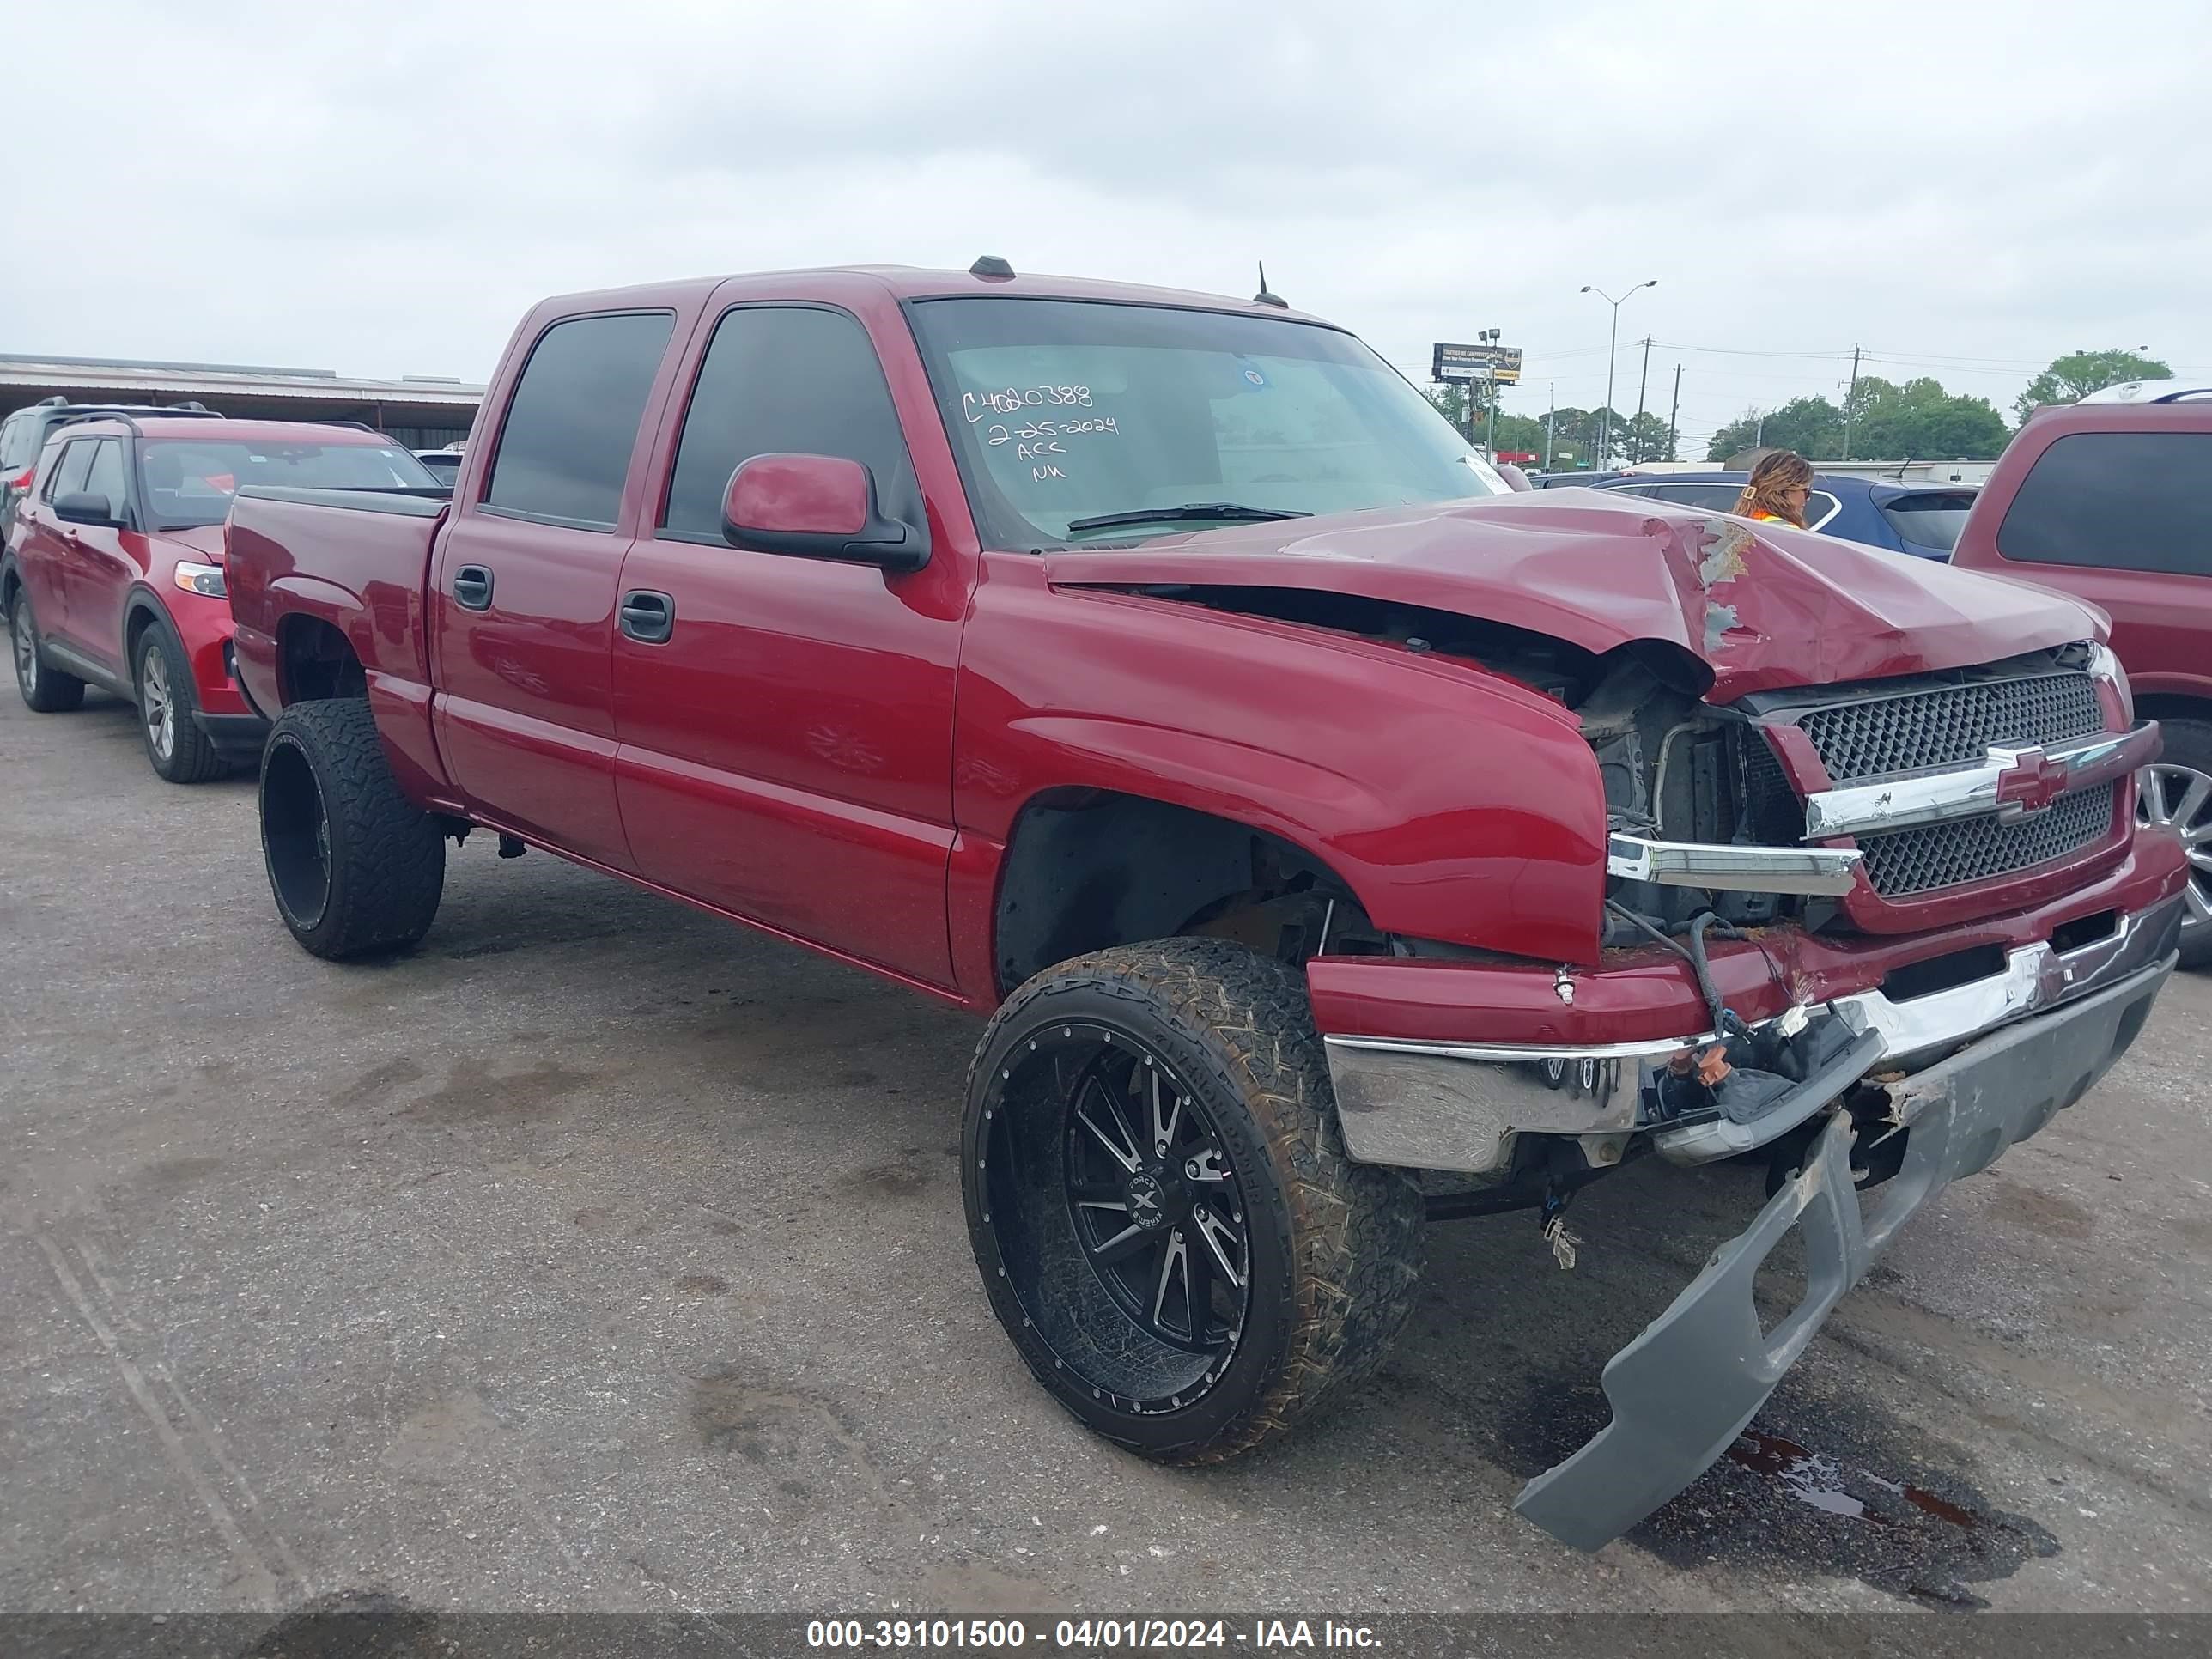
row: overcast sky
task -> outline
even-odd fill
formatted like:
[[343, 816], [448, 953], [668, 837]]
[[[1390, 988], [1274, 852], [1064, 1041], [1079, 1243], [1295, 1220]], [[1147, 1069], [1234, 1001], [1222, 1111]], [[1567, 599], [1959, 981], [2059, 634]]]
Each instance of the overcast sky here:
[[1250, 294], [1255, 258], [1291, 303], [1350, 326], [1425, 383], [1431, 343], [1496, 326], [1528, 357], [1511, 410], [1603, 399], [1608, 308], [1577, 289], [1660, 280], [1623, 306], [1616, 405], [1634, 409], [1644, 334], [1655, 335], [1649, 404], [1662, 413], [1680, 362], [1686, 453], [1747, 406], [1839, 388], [1855, 343], [1891, 378], [1925, 373], [2008, 407], [2035, 367], [2073, 349], [2146, 345], [2179, 368], [2212, 373], [2212, 6], [2175, 4], [1521, 6], [1407, 3], [860, 3], [401, 0], [370, 6], [76, 0], [3, 5], [13, 143], [0, 251], [0, 350], [221, 361], [482, 378], [525, 307], [548, 293], [679, 275], [846, 262], [963, 266], [988, 250], [1022, 268]]

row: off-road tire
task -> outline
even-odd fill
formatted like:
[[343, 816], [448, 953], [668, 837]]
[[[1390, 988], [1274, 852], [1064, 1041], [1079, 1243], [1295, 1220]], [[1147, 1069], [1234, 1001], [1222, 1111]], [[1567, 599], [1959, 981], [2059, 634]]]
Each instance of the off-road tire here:
[[[223, 775], [231, 769], [197, 721], [198, 702], [185, 651], [167, 624], [155, 621], [146, 628], [137, 647], [133, 665], [133, 684], [137, 695], [141, 729], [150, 765], [163, 780], [179, 784], [201, 783]], [[169, 753], [161, 753], [160, 726], [149, 723], [156, 714], [149, 702], [149, 687], [158, 687], [166, 703]]]
[[[1148, 1457], [1186, 1466], [1227, 1460], [1274, 1437], [1374, 1370], [1407, 1318], [1417, 1287], [1425, 1234], [1424, 1200], [1407, 1174], [1350, 1161], [1339, 1131], [1329, 1078], [1301, 976], [1294, 969], [1224, 939], [1179, 938], [1114, 948], [1054, 965], [1018, 988], [988, 1024], [971, 1067], [963, 1132], [963, 1192], [972, 1244], [994, 1310], [1036, 1376], [1058, 1401], [1093, 1431]], [[1051, 1335], [1057, 1310], [1023, 1305], [1052, 1299], [1037, 1280], [1083, 1291], [1097, 1270], [1079, 1256], [1048, 1268], [1016, 1259], [1024, 1235], [990, 1212], [1016, 1183], [1047, 1179], [1048, 1159], [1018, 1151], [1033, 1132], [1019, 1121], [1060, 1084], [1035, 1077], [1040, 1048], [1087, 1026], [1118, 1032], [1170, 1065], [1214, 1126], [1248, 1211], [1244, 1321], [1218, 1372], [1189, 1395], [1133, 1412], [1084, 1371], [1087, 1335], [1073, 1343]]]
[[[2154, 786], [2150, 780], [2138, 780], [2143, 817], [2166, 822], [2158, 810], [2162, 805], [2168, 812], [2181, 804], [2187, 793], [2174, 769], [2212, 779], [2212, 722], [2176, 716], [2160, 720], [2164, 752], [2149, 771], [2170, 781], [2164, 786], [2170, 798], [2161, 804], [2151, 792]], [[2212, 962], [2212, 873], [2191, 867], [2190, 876], [2192, 890], [2187, 901], [2179, 947], [2180, 966], [2196, 969]], [[2174, 826], [2186, 839], [2192, 831], [2201, 835], [2212, 824], [2212, 799], [2187, 811]], [[2203, 845], [2212, 850], [2212, 840]]]
[[8, 617], [10, 653], [20, 692], [25, 705], [35, 713], [70, 712], [81, 707], [86, 690], [85, 681], [52, 668], [43, 660], [43, 647], [27, 591], [19, 587]]
[[315, 956], [337, 960], [386, 953], [412, 946], [428, 932], [440, 903], [444, 869], [444, 837], [430, 817], [406, 799], [393, 780], [368, 703], [359, 698], [302, 702], [286, 710], [270, 729], [261, 765], [260, 805], [264, 863], [280, 915], [298, 943]]

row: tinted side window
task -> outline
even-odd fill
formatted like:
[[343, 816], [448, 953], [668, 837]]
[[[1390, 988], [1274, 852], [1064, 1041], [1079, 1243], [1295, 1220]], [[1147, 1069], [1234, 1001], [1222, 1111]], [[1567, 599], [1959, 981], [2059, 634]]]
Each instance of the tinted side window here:
[[13, 477], [20, 474], [35, 458], [32, 434], [36, 423], [35, 417], [25, 415], [9, 416], [0, 427], [0, 470]]
[[1953, 550], [1975, 498], [1972, 491], [1910, 495], [1895, 500], [1881, 508], [1891, 526], [1906, 543], [1949, 551]]
[[611, 528], [618, 516], [620, 495], [650, 389], [672, 331], [673, 316], [658, 312], [592, 317], [556, 324], [539, 339], [517, 384], [501, 435], [484, 504], [517, 514]]
[[722, 500], [731, 475], [742, 461], [757, 453], [814, 453], [858, 460], [872, 468], [884, 511], [901, 514], [911, 491], [909, 465], [896, 410], [874, 349], [859, 322], [845, 313], [819, 309], [769, 307], [735, 308], [722, 318], [705, 356], [680, 437], [662, 524], [672, 537], [720, 542]]
[[94, 447], [94, 454], [83, 488], [88, 492], [106, 497], [113, 507], [121, 508], [127, 501], [127, 488], [120, 441], [110, 439], [100, 441]]
[[2203, 480], [2212, 467], [2212, 433], [2077, 433], [2057, 439], [2033, 465], [1998, 528], [1998, 550], [2007, 560], [2212, 575], [2212, 514], [2205, 511]]
[[83, 491], [96, 441], [87, 440], [68, 443], [48, 476], [41, 498], [50, 502], [63, 495]]
[[1684, 483], [1652, 486], [1646, 492], [1656, 499], [1705, 511], [1732, 512], [1741, 496], [1741, 485], [1729, 483]]

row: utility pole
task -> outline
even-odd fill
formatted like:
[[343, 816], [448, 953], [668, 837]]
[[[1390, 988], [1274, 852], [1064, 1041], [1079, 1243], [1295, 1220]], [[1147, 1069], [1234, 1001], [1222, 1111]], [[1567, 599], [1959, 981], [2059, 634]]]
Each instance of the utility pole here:
[[1495, 440], [1495, 422], [1498, 398], [1494, 375], [1489, 383], [1489, 393], [1486, 441], [1486, 449], [1489, 459], [1494, 465], [1496, 459]]
[[1754, 440], [1754, 450], [1763, 447], [1764, 411], [1758, 413]]
[[1851, 426], [1856, 383], [1858, 380], [1862, 348], [1855, 345], [1850, 388], [1847, 394], [1844, 415], [1843, 459], [1847, 462], [1851, 459]]
[[1548, 473], [1553, 465], [1556, 409], [1556, 382], [1547, 383], [1547, 411], [1546, 422], [1546, 443], [1543, 469]]
[[1682, 367], [1679, 362], [1675, 368], [1673, 398], [1670, 412], [1667, 459], [1670, 462], [1677, 460], [1677, 420], [1679, 410], [1680, 386]]
[[1628, 429], [1628, 459], [1632, 461], [1650, 460], [1642, 447], [1643, 441], [1636, 429], [1644, 424], [1644, 394], [1651, 384], [1651, 337], [1648, 334], [1644, 337], [1644, 373], [1636, 378], [1636, 422]]

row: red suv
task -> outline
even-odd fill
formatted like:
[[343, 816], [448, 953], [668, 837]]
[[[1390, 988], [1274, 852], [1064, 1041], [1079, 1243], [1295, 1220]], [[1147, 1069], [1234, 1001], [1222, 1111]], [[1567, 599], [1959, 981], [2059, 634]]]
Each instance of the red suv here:
[[234, 491], [243, 483], [321, 489], [441, 489], [406, 450], [364, 427], [117, 416], [65, 425], [44, 447], [31, 489], [20, 499], [0, 572], [0, 606], [7, 614], [18, 685], [27, 706], [41, 713], [76, 708], [89, 683], [137, 703], [149, 761], [165, 780], [200, 782], [258, 756], [266, 726], [239, 694], [230, 675], [231, 617], [225, 585], [222, 526]]
[[2137, 799], [2142, 817], [2176, 827], [2188, 848], [2192, 874], [2180, 955], [2185, 965], [2212, 963], [2212, 518], [2204, 507], [2203, 479], [2212, 473], [2212, 394], [2184, 386], [2150, 401], [2089, 400], [2038, 410], [2009, 444], [1977, 498], [1957, 543], [1953, 564], [2021, 578], [2087, 600], [2111, 616], [2111, 643], [2132, 684], [2136, 713], [2159, 720], [2164, 735], [2163, 758], [2146, 771]]

